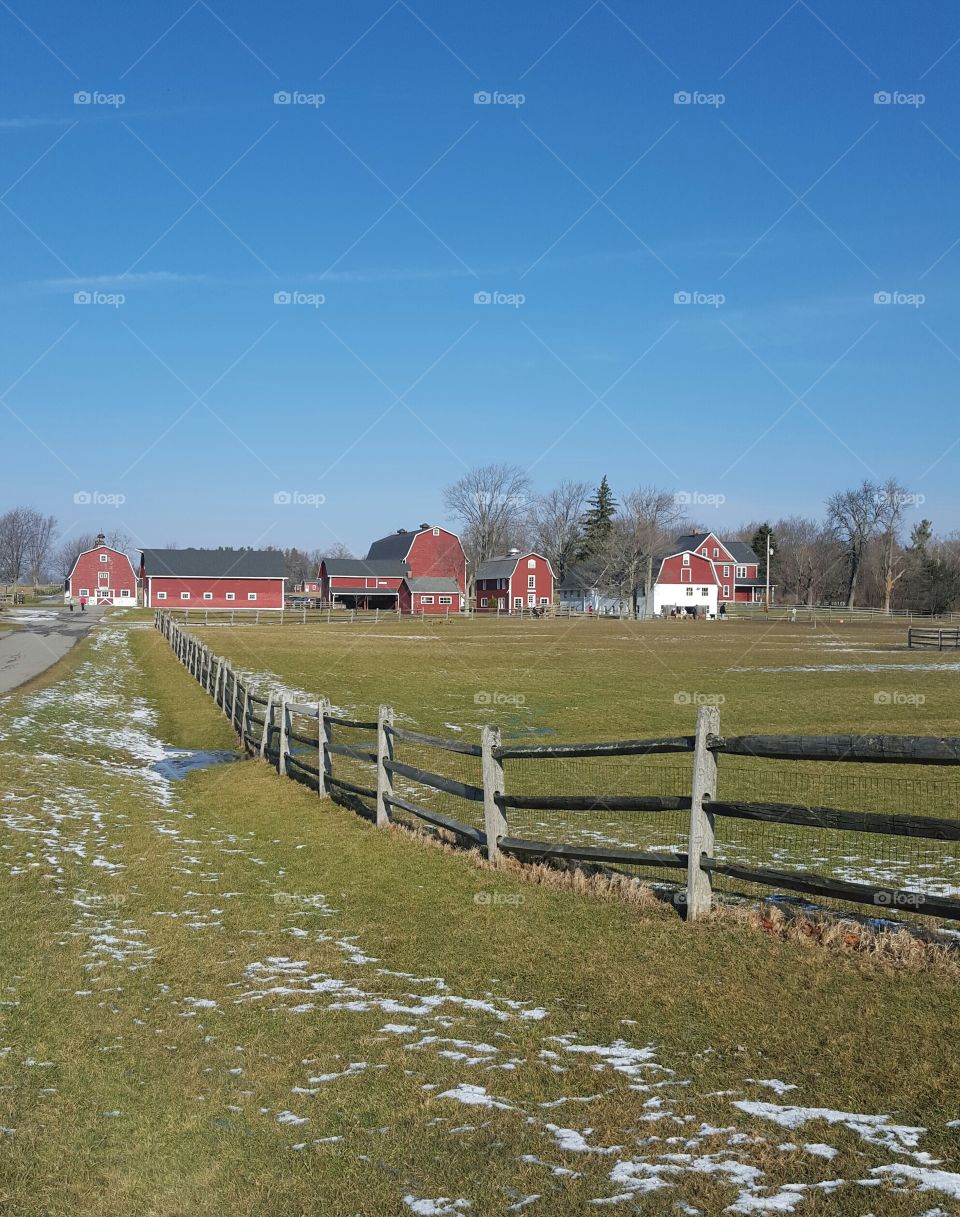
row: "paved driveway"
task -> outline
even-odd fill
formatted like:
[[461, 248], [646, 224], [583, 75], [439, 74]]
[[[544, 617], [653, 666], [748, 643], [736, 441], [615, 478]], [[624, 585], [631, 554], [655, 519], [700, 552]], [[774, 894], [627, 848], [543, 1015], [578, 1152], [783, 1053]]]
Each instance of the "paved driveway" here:
[[[5, 693], [38, 675], [66, 654], [79, 639], [94, 625], [101, 615], [101, 611], [91, 609], [82, 614], [78, 608], [72, 613], [61, 605], [55, 605], [48, 608], [11, 608], [0, 615], [0, 694]], [[4, 632], [4, 624], [9, 621], [21, 627], [11, 632]]]

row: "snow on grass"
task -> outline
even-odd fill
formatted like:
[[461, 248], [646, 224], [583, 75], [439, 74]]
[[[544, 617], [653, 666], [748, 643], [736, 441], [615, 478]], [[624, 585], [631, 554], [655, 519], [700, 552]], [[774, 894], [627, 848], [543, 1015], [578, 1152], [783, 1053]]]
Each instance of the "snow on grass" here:
[[833, 1109], [796, 1106], [782, 1106], [770, 1103], [747, 1100], [735, 1100], [733, 1106], [750, 1115], [772, 1121], [782, 1127], [790, 1129], [797, 1129], [812, 1121], [822, 1120], [829, 1124], [840, 1124], [857, 1133], [864, 1141], [900, 1152], [914, 1150], [926, 1129], [922, 1127], [893, 1124], [889, 1115], [875, 1115], [838, 1111]]

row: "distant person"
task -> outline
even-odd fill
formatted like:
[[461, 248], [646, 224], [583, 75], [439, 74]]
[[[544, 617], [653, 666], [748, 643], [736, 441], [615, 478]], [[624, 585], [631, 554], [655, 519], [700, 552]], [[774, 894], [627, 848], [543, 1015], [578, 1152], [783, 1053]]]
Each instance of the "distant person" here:
[[80, 596], [80, 602], [81, 612], [85, 612], [86, 608], [87, 601], [86, 597]]
[[791, 623], [796, 623], [797, 619], [797, 610], [794, 606], [791, 611], [791, 618], [790, 616]]
[[72, 614], [74, 610], [74, 600], [72, 596], [70, 596], [67, 601], [69, 609]]
[[724, 620], [726, 616], [726, 610], [725, 603], [721, 603], [719, 607], [719, 619]]

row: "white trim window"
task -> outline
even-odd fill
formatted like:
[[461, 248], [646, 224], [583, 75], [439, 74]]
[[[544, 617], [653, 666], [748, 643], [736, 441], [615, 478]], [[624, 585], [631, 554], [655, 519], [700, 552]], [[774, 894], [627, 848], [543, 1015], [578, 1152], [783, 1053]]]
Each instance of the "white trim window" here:
[[536, 586], [536, 576], [532, 574], [528, 576], [528, 590], [535, 590]]
[[730, 574], [730, 565], [723, 565], [722, 569], [722, 573], [724, 578], [728, 578]]
[[549, 598], [543, 595], [540, 599], [540, 605], [545, 606], [549, 604]]
[[257, 592], [247, 592], [247, 601], [257, 601]]
[[729, 598], [730, 595], [729, 586], [730, 585], [724, 584], [722, 589], [724, 598]]
[[231, 591], [227, 591], [224, 598], [228, 601], [235, 601], [236, 597], [236, 593]]
[[78, 595], [82, 597], [89, 597], [90, 593], [88, 588], [80, 588], [78, 591]]
[[440, 529], [436, 527], [432, 529], [432, 535], [435, 537], [439, 537], [440, 533]]
[[121, 598], [130, 598], [131, 594], [130, 589], [126, 588], [122, 588], [120, 594]]
[[736, 565], [736, 578], [747, 578], [747, 565]]
[[167, 600], [167, 592], [163, 591], [160, 591], [155, 594], [155, 598], [159, 601], [160, 600]]
[[208, 591], [203, 593], [203, 599], [206, 601], [212, 601], [214, 597], [212, 592]]
[[682, 566], [690, 566], [690, 553], [684, 553], [682, 557]]
[[99, 561], [105, 563], [109, 561], [109, 555], [105, 553], [101, 553], [99, 556]]
[[188, 591], [182, 591], [180, 594], [181, 601], [190, 600], [192, 594]]
[[438, 597], [438, 604], [443, 605], [450, 605], [453, 601], [452, 596], [446, 595], [442, 595]]
[[421, 594], [420, 599], [420, 605], [434, 605], [434, 597], [432, 594], [428, 595]]
[[523, 608], [523, 596], [514, 596], [514, 608]]
[[530, 558], [527, 562], [528, 569], [536, 569], [536, 559]]
[[702, 547], [701, 553], [704, 558], [709, 558], [708, 547]]
[[693, 590], [695, 590], [691, 587], [686, 588], [686, 594], [689, 598], [693, 596]]
[[708, 597], [710, 593], [710, 589], [707, 587], [700, 587], [700, 594], [705, 597]]

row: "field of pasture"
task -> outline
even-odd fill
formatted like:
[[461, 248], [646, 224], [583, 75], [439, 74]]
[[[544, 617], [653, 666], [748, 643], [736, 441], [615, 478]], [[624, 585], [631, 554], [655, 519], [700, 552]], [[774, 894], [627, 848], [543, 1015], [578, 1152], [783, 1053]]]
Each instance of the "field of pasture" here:
[[[902, 624], [795, 624], [761, 618], [720, 622], [634, 622], [605, 619], [522, 621], [483, 619], [443, 622], [408, 621], [216, 628], [195, 632], [264, 687], [291, 687], [313, 700], [323, 694], [350, 717], [375, 718], [378, 702], [390, 703], [401, 726], [476, 743], [483, 723], [499, 725], [505, 743], [527, 745], [692, 734], [699, 703], [718, 704], [722, 734], [849, 734], [960, 735], [959, 652], [908, 651]], [[726, 862], [819, 873], [837, 879], [948, 897], [960, 895], [960, 856], [953, 842], [725, 819], [718, 826], [717, 857]], [[717, 797], [960, 819], [960, 787], [954, 770], [932, 767], [772, 762], [722, 756]], [[632, 795], [689, 795], [690, 757], [671, 755], [654, 759], [514, 761], [506, 765], [506, 789], [513, 794]], [[508, 816], [511, 835], [582, 846], [685, 853], [688, 815], [681, 811], [644, 815], [613, 811], [567, 814], [517, 811]], [[467, 783], [480, 784], [478, 760], [404, 747], [397, 759]], [[480, 806], [406, 783], [401, 795], [482, 828]], [[759, 889], [718, 878], [717, 890], [750, 895]], [[346, 779], [364, 784], [363, 771], [339, 761]], [[677, 877], [662, 869], [640, 873], [660, 881]], [[373, 745], [346, 731], [343, 742]]]
[[[956, 973], [950, 967], [906, 967], [757, 932], [730, 918], [686, 926], [668, 904], [622, 902], [530, 883], [402, 832], [383, 831], [252, 759], [173, 777], [179, 749], [230, 751], [234, 740], [225, 720], [148, 623], [125, 625], [117, 615], [32, 687], [0, 700], [0, 1013], [0, 1202], [19, 1217], [146, 1213], [159, 1217], [321, 1213], [336, 1217], [594, 1213], [604, 1206], [644, 1214], [796, 1213], [801, 1217], [907, 1217], [946, 1212], [960, 1196]], [[314, 647], [341, 637], [316, 630]]]

